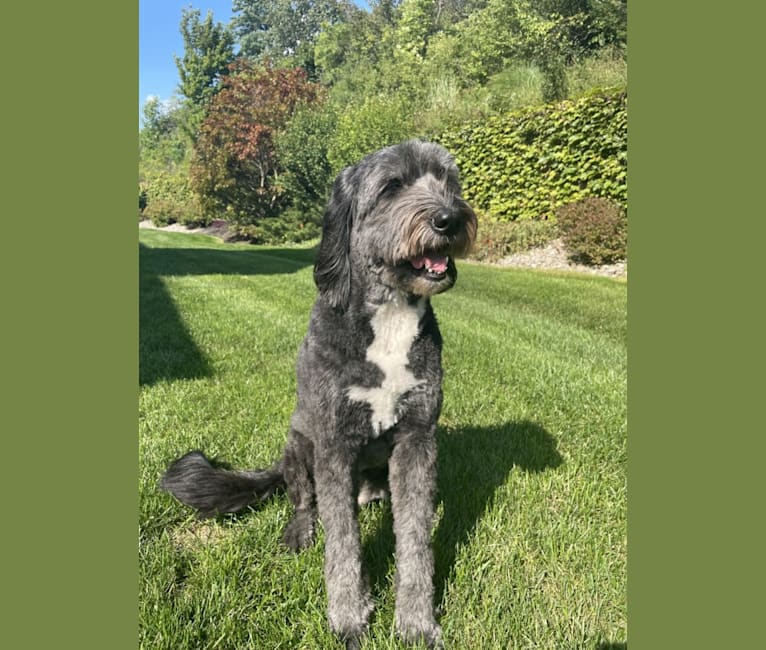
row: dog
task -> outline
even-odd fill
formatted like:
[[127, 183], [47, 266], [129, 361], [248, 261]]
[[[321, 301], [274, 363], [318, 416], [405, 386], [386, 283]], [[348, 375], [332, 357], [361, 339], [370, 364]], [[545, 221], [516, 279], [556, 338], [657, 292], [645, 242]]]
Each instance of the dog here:
[[190, 452], [170, 465], [160, 485], [204, 517], [241, 510], [284, 489], [295, 509], [281, 540], [296, 552], [313, 543], [318, 517], [325, 531], [325, 568], [329, 626], [349, 649], [358, 648], [373, 608], [363, 573], [357, 507], [371, 500], [391, 497], [397, 568], [395, 622], [398, 635], [410, 644], [423, 641], [431, 647], [444, 647], [434, 612], [433, 553], [430, 545], [436, 486], [436, 426], [442, 404], [442, 339], [429, 298], [453, 287], [457, 278], [455, 259], [468, 253], [477, 235], [477, 215], [462, 197], [457, 167], [451, 155], [438, 144], [413, 140], [378, 150], [341, 172], [335, 180], [325, 213], [313, 274], [318, 293], [297, 361], [297, 403], [282, 456], [269, 470], [235, 471], [217, 468], [199, 451]]

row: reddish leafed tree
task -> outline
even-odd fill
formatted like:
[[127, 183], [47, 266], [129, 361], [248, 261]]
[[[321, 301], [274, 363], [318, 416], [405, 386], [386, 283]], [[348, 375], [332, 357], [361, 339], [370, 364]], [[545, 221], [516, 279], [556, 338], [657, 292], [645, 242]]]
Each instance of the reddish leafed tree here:
[[192, 188], [198, 194], [205, 209], [214, 214], [226, 211], [228, 219], [243, 225], [253, 224], [260, 218], [277, 215], [286, 203], [285, 189], [280, 182], [281, 171], [275, 148], [276, 132], [284, 127], [297, 106], [317, 101], [320, 91], [319, 85], [308, 81], [304, 69], [275, 68], [268, 64], [256, 64], [241, 58], [231, 66], [230, 72], [222, 81], [222, 88], [211, 100], [195, 146], [190, 172]]

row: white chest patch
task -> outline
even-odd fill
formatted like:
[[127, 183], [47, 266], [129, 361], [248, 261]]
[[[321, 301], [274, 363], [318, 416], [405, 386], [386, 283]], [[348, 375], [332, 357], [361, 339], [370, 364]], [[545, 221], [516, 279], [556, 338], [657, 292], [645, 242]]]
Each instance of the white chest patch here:
[[352, 386], [347, 389], [347, 396], [354, 401], [368, 403], [372, 409], [371, 424], [376, 437], [396, 424], [398, 420], [396, 410], [397, 401], [403, 394], [422, 383], [407, 367], [409, 351], [419, 331], [419, 322], [425, 311], [425, 301], [421, 300], [414, 305], [410, 305], [403, 299], [397, 299], [380, 306], [370, 322], [375, 336], [366, 353], [366, 359], [377, 366], [384, 375], [381, 386], [370, 388]]

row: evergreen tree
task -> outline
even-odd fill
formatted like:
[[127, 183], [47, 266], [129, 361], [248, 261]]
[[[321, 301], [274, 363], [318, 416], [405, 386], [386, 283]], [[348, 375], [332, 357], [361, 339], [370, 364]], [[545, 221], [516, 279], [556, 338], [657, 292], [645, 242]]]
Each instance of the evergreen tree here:
[[227, 74], [229, 65], [234, 61], [234, 36], [228, 28], [220, 23], [213, 23], [213, 12], [208, 12], [204, 21], [200, 21], [200, 10], [189, 8], [183, 10], [180, 27], [184, 42], [184, 53], [183, 58], [174, 57], [180, 76], [179, 91], [193, 105], [199, 108], [203, 107], [217, 91], [221, 77]]

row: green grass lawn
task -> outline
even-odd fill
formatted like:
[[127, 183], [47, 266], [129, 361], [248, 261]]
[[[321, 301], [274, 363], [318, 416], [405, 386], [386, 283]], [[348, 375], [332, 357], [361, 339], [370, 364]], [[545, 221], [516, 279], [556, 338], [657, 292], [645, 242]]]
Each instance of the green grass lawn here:
[[[432, 299], [444, 337], [445, 399], [439, 430], [438, 516], [434, 531], [437, 601], [447, 649], [540, 648], [551, 649], [620, 647], [627, 642], [626, 599], [626, 284], [612, 279], [493, 268], [463, 262], [455, 289]], [[326, 625], [321, 531], [316, 546], [296, 556], [279, 545], [279, 536], [291, 512], [285, 496], [276, 497], [256, 510], [203, 523], [156, 486], [170, 460], [195, 447], [243, 469], [267, 465], [279, 455], [295, 399], [294, 362], [315, 294], [311, 249], [227, 245], [205, 236], [142, 230], [140, 234], [140, 647], [146, 649], [340, 649]], [[377, 611], [363, 649], [401, 648], [393, 632], [393, 539], [389, 504], [372, 504], [361, 512], [364, 556]]]

